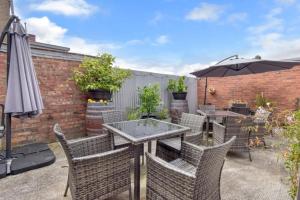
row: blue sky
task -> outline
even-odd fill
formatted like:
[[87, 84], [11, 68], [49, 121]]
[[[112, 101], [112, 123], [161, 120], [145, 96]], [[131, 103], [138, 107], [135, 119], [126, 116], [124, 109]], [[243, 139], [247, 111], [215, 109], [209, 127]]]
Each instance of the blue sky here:
[[38, 41], [70, 47], [73, 52], [89, 54], [108, 52], [117, 57], [117, 64], [121, 67], [165, 73], [180, 74], [185, 74], [207, 66], [226, 57], [237, 54], [243, 57], [253, 57], [258, 54], [265, 58], [275, 59], [300, 57], [300, 2], [296, 0], [226, 0], [212, 0], [208, 1], [192, 0], [53, 0], [14, 0], [17, 12], [27, 24], [29, 32], [36, 34]]

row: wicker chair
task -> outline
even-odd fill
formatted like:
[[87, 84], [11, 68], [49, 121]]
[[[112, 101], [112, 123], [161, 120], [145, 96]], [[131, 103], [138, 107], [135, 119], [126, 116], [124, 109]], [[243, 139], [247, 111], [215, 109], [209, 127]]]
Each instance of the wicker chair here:
[[220, 179], [225, 157], [236, 137], [232, 137], [228, 142], [211, 147], [204, 148], [204, 147], [197, 146], [187, 142], [182, 142], [182, 152], [180, 158], [177, 159], [171, 162], [167, 162], [155, 156], [148, 154], [146, 155], [147, 159], [147, 175], [146, 198], [148, 200], [172, 199], [181, 200], [221, 200], [220, 189]]
[[229, 116], [224, 118], [225, 132], [224, 142], [229, 140], [231, 137], [236, 136], [236, 140], [235, 141], [232, 145], [230, 149], [231, 152], [247, 152], [249, 155], [249, 160], [252, 161], [250, 150], [249, 142], [251, 133], [249, 129], [249, 127], [253, 127], [254, 125], [252, 117], [235, 117]]
[[[216, 110], [216, 106], [214, 105], [201, 105], [197, 106], [199, 107], [198, 113], [204, 116], [205, 116], [207, 112], [215, 112]], [[214, 121], [214, 120], [218, 122], [218, 123], [222, 123], [223, 119], [222, 117], [210, 117], [211, 122], [210, 125], [212, 128], [212, 121]]]
[[[125, 113], [119, 110], [107, 110], [109, 111], [104, 111], [102, 112], [103, 122], [106, 123], [110, 123], [124, 121], [125, 119], [124, 114]], [[132, 146], [130, 142], [124, 138], [118, 135], [114, 135], [113, 144], [113, 145], [115, 149], [126, 147], [130, 147], [131, 151], [131, 158], [135, 157], [134, 156], [134, 154]], [[140, 150], [142, 157], [142, 163], [144, 166], [144, 145], [141, 145], [141, 150]]]
[[[109, 110], [107, 111], [102, 111], [103, 122], [106, 123], [110, 123], [123, 121], [125, 120], [123, 112], [118, 110]], [[128, 146], [132, 145], [131, 144], [129, 141], [122, 137], [118, 135], [114, 135], [114, 147], [116, 148], [120, 148]]]
[[81, 200], [96, 199], [100, 200], [108, 198], [129, 190], [129, 197], [131, 200], [131, 190], [130, 167], [130, 157], [129, 148], [124, 148], [116, 150], [112, 150], [112, 140], [110, 134], [101, 134], [103, 135], [72, 141], [67, 141], [58, 124], [54, 125], [54, 132], [64, 151], [68, 160], [69, 168], [68, 181], [64, 196], [66, 196], [69, 185], [73, 200]]
[[[198, 145], [202, 143], [203, 137], [203, 125], [205, 120], [205, 116], [203, 116], [192, 114], [186, 113], [182, 113], [182, 116], [179, 124], [183, 126], [185, 126], [191, 128], [191, 132], [186, 134], [184, 138], [185, 141]], [[181, 138], [179, 137], [174, 137], [176, 138], [171, 138], [157, 141], [156, 154], [159, 157], [167, 161], [170, 161], [175, 159], [179, 156], [181, 148]]]

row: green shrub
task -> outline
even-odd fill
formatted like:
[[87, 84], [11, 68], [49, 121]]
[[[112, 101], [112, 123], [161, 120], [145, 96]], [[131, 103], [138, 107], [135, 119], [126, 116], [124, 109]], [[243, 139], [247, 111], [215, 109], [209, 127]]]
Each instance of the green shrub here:
[[127, 119], [130, 120], [136, 120], [141, 118], [141, 114], [139, 109], [129, 109], [127, 113]]
[[158, 113], [157, 111], [157, 115], [158, 119], [163, 120], [163, 119], [167, 119], [169, 116], [169, 110], [166, 108], [161, 109]]
[[177, 80], [171, 79], [170, 78], [168, 82], [168, 86], [167, 88], [169, 92], [186, 92], [187, 90], [187, 86], [185, 84], [185, 78], [186, 77], [182, 76]]
[[158, 84], [154, 84], [154, 85], [145, 86], [144, 88], [140, 89], [139, 90], [140, 107], [140, 111], [143, 113], [146, 113], [148, 117], [155, 112], [156, 112], [157, 107], [159, 104], [161, 99], [160, 98], [160, 88]]
[[260, 107], [267, 108], [271, 106], [272, 106], [272, 102], [268, 99], [265, 97], [263, 93], [259, 93], [261, 94], [257, 94], [256, 97], [255, 103], [258, 109], [258, 107]]
[[300, 162], [300, 111], [295, 111], [292, 115], [288, 117], [288, 124], [284, 126], [283, 136], [288, 139], [288, 146], [285, 152], [284, 151], [285, 166], [289, 173], [289, 180], [291, 184], [290, 188], [289, 193], [292, 199], [295, 199], [297, 194], [298, 186], [299, 185], [298, 181]]
[[79, 87], [81, 91], [88, 92], [86, 91], [92, 90], [101, 89], [113, 92], [117, 91], [121, 88], [123, 81], [131, 75], [131, 71], [129, 70], [121, 69], [113, 66], [115, 59], [112, 55], [105, 53], [95, 57], [85, 57], [82, 62], [78, 69], [74, 70], [73, 75], [73, 79], [78, 87]]

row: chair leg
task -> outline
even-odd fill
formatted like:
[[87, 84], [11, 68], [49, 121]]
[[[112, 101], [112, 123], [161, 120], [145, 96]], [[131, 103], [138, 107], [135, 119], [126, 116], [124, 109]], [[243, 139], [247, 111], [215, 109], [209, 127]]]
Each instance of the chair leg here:
[[142, 163], [143, 167], [145, 163], [144, 161], [145, 159], [144, 158], [145, 156], [143, 152], [142, 159]]
[[250, 151], [249, 152], [249, 159], [251, 163], [252, 161], [252, 159]]
[[65, 189], [64, 196], [65, 198], [67, 195], [67, 194], [69, 187], [69, 176], [68, 174], [67, 184]]
[[129, 189], [129, 200], [132, 200], [132, 195], [131, 186]]
[[266, 143], [264, 137], [262, 141], [265, 149], [267, 148]]

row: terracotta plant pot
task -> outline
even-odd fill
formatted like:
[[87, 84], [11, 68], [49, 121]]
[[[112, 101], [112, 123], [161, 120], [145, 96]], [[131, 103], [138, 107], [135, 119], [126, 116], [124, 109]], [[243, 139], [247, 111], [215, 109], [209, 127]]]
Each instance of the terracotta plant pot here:
[[187, 92], [173, 92], [172, 94], [174, 99], [177, 100], [185, 100], [187, 95]]
[[97, 90], [92, 90], [88, 91], [88, 94], [89, 98], [97, 101], [101, 100], [105, 100], [110, 101], [112, 97], [112, 93], [110, 91], [101, 89], [95, 89]]

